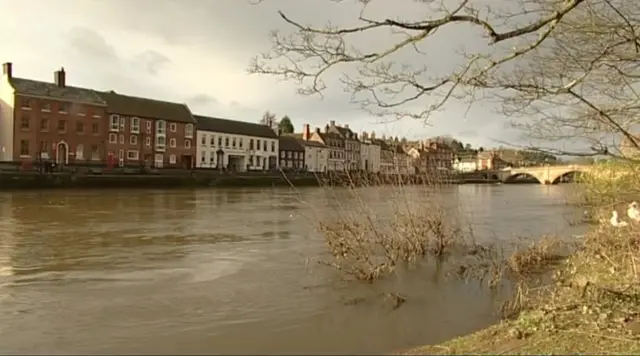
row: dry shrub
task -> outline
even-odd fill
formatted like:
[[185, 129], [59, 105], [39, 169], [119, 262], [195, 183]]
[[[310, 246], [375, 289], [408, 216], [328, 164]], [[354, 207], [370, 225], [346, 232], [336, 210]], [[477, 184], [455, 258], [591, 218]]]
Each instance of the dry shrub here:
[[331, 258], [319, 262], [334, 268], [346, 275], [359, 280], [371, 281], [390, 274], [399, 263], [415, 263], [429, 254], [435, 256], [445, 256], [455, 245], [463, 245], [471, 239], [460, 228], [460, 222], [452, 217], [456, 215], [445, 209], [438, 201], [438, 186], [434, 184], [414, 185], [410, 194], [402, 177], [398, 176], [391, 186], [393, 192], [384, 207], [385, 212], [371, 208], [363, 198], [355, 187], [370, 187], [390, 182], [388, 176], [383, 183], [375, 177], [362, 177], [357, 181], [350, 177], [349, 194], [354, 202], [348, 206], [339, 206], [336, 216], [325, 219], [319, 223], [319, 230], [323, 233]]

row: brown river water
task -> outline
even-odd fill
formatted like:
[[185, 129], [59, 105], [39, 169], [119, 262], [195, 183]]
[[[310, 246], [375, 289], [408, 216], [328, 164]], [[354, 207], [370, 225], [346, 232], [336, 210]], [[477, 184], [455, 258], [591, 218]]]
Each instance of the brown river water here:
[[[389, 353], [422, 344], [435, 343], [482, 328], [496, 321], [496, 295], [475, 283], [448, 278], [436, 268], [400, 273], [379, 283], [369, 284], [342, 281], [333, 269], [309, 262], [326, 254], [325, 242], [315, 230], [316, 221], [353, 202], [348, 191], [311, 188], [294, 191], [287, 189], [241, 189], [0, 192], [0, 353], [179, 354], [202, 354]], [[549, 233], [570, 236], [585, 228], [569, 226], [577, 211], [564, 203], [572, 185], [463, 185], [443, 188], [438, 197], [452, 210], [463, 212], [477, 238], [489, 242], [508, 241], [517, 236], [537, 237]], [[358, 194], [371, 209], [387, 209], [393, 188], [363, 188]], [[406, 294], [408, 301], [395, 311], [378, 296], [387, 290]], [[416, 187], [406, 189], [409, 195], [420, 196]], [[357, 298], [362, 303], [348, 303]]]

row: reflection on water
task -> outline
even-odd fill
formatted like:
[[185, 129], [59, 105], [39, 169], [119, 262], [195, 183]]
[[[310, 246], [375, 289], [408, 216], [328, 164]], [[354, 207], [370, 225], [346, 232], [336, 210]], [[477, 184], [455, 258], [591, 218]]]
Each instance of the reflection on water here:
[[[324, 255], [326, 250], [313, 221], [359, 203], [347, 190], [302, 189], [297, 192], [285, 189], [244, 189], [240, 190], [124, 191], [73, 191], [0, 193], [0, 352], [113, 353], [318, 353], [387, 352], [423, 343], [433, 343], [477, 329], [495, 320], [493, 295], [476, 284], [466, 284], [443, 277], [441, 264], [429, 264], [374, 284], [346, 283], [330, 270], [306, 262]], [[445, 188], [436, 198], [452, 212], [463, 211], [478, 240], [509, 240], [516, 236], [536, 236], [547, 233], [574, 234], [577, 228], [570, 228], [566, 218], [575, 212], [563, 203], [568, 186], [498, 185], [464, 185]], [[367, 188], [359, 191], [360, 203], [380, 214], [391, 213], [389, 203], [398, 192], [390, 188]], [[410, 297], [402, 307], [394, 311], [382, 296], [390, 290]], [[404, 193], [426, 205], [435, 198], [419, 188], [410, 188]]]

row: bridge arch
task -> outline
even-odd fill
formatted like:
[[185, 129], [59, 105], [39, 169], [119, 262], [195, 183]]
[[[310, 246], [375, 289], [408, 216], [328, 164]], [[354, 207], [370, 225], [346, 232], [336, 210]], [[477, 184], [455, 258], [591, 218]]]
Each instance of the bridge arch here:
[[568, 169], [565, 171], [557, 172], [554, 175], [549, 177], [550, 179], [550, 183], [552, 184], [556, 184], [560, 183], [561, 179], [565, 177], [573, 175], [574, 176], [574, 180], [577, 178], [586, 174], [589, 174], [586, 170], [582, 169]]
[[507, 175], [502, 181], [505, 183], [513, 183], [517, 178], [522, 177], [532, 178], [539, 182], [541, 184], [545, 184], [544, 180], [539, 177], [534, 173], [524, 172], [518, 172]]

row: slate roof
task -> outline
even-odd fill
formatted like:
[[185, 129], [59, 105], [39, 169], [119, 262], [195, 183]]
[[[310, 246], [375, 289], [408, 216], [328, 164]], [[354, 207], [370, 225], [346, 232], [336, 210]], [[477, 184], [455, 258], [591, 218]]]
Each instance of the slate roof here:
[[295, 137], [289, 136], [280, 136], [279, 139], [279, 150], [282, 151], [304, 151], [304, 147], [301, 145], [299, 140]]
[[54, 83], [45, 82], [27, 79], [12, 77], [10, 83], [17, 93], [22, 95], [49, 98], [64, 101], [72, 101], [101, 106], [105, 106], [106, 104], [105, 100], [98, 95], [95, 91], [88, 89], [70, 86], [60, 87]]
[[264, 138], [277, 139], [278, 135], [270, 127], [260, 124], [219, 118], [209, 117], [198, 115], [194, 115], [197, 121], [197, 129], [199, 130], [223, 133], [241, 135]]
[[119, 94], [113, 91], [107, 92], [96, 92], [107, 102], [107, 109], [109, 113], [153, 119], [160, 119], [174, 122], [191, 123], [197, 122], [188, 107], [184, 104], [131, 96]]
[[296, 138], [303, 147], [305, 146], [309, 146], [322, 148], [326, 148], [328, 146], [320, 142], [308, 140], [306, 141], [302, 139], [303, 135], [302, 133], [292, 133], [290, 134], [283, 134], [287, 136]]

